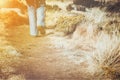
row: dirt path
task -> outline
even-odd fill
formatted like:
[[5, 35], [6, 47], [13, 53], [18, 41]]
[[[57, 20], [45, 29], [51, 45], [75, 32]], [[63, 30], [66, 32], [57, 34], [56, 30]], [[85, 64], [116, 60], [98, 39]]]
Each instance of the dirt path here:
[[83, 72], [86, 66], [84, 63], [79, 64], [75, 64], [71, 59], [66, 56], [68, 55], [64, 55], [64, 49], [56, 49], [53, 47], [49, 47], [53, 44], [50, 43], [50, 38], [48, 36], [42, 37], [33, 37], [29, 36], [29, 30], [27, 25], [21, 25], [23, 26], [13, 27], [7, 27], [8, 36], [6, 36], [7, 39], [10, 43], [12, 45], [24, 56], [21, 58], [21, 62], [17, 68], [17, 74], [23, 74], [27, 80], [91, 80], [87, 78], [88, 76]]

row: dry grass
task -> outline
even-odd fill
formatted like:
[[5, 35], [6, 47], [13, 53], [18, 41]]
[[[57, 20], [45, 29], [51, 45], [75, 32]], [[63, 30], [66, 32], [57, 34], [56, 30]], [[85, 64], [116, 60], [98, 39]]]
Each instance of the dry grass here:
[[59, 18], [56, 24], [56, 31], [60, 31], [65, 33], [66, 34], [70, 34], [74, 32], [78, 23], [83, 22], [81, 21], [85, 18], [84, 17], [83, 15], [78, 15], [74, 16], [64, 16]]
[[60, 8], [56, 5], [50, 6], [52, 5], [46, 5], [46, 11], [52, 12], [51, 11], [55, 12], [56, 11], [60, 11], [62, 9]]
[[59, 8], [63, 9], [61, 10], [66, 10], [66, 7], [71, 3], [73, 2], [69, 0], [56, 0], [58, 1], [54, 0], [46, 0], [46, 4], [53, 6], [55, 5], [59, 6]]
[[88, 72], [92, 73], [96, 78], [97, 76], [97, 79], [108, 78], [112, 79], [115, 78], [119, 78], [120, 72], [119, 70], [120, 66], [119, 67], [120, 63], [120, 39], [118, 37], [114, 36], [111, 37], [111, 36], [105, 34], [101, 34], [98, 38], [96, 42], [92, 45], [95, 47], [95, 50], [94, 50], [90, 53], [86, 55], [86, 57], [88, 60], [88, 64], [89, 64], [88, 68]]
[[67, 12], [68, 11], [65, 11], [67, 4], [69, 4], [69, 0], [68, 2], [65, 1], [64, 3], [60, 1], [48, 0], [46, 0], [46, 15], [45, 22], [46, 20], [45, 24], [46, 22], [46, 27], [49, 28], [55, 28], [55, 26], [57, 23], [57, 22], [61, 16], [66, 16], [72, 14]]
[[10, 76], [8, 80], [26, 80], [23, 75], [13, 75], [11, 76]]
[[[120, 66], [120, 41], [119, 34], [120, 36], [119, 28], [120, 24], [119, 23], [119, 18], [116, 18], [112, 16], [111, 17], [107, 17], [105, 12], [101, 11], [98, 11], [100, 15], [92, 10], [91, 15], [90, 17], [88, 14], [89, 19], [87, 24], [88, 24], [89, 27], [85, 28], [85, 26], [82, 30], [80, 27], [79, 31], [83, 30], [86, 32], [81, 32], [83, 33], [79, 35], [79, 37], [83, 36], [84, 33], [86, 33], [85, 37], [83, 38], [81, 38], [83, 42], [87, 42], [89, 44], [86, 47], [90, 45], [90, 43], [93, 48], [94, 49], [90, 52], [87, 52], [85, 55], [89, 65], [88, 66], [88, 71], [89, 73], [94, 75], [95, 79], [99, 80], [110, 79], [114, 80], [115, 79], [119, 79], [120, 77], [120, 70], [119, 72]], [[90, 29], [89, 23], [90, 24], [92, 24]], [[76, 36], [75, 34], [74, 36]]]
[[[64, 32], [64, 34], [72, 34], [72, 38], [68, 40], [68, 39], [63, 38], [54, 36], [54, 39], [52, 36], [53, 42], [53, 44], [58, 48], [63, 48], [71, 51], [72, 54], [79, 54], [77, 53], [84, 55], [82, 59], [84, 58], [84, 60], [88, 63], [88, 67], [85, 72], [89, 72], [93, 76], [95, 77], [95, 80], [101, 80], [110, 79], [112, 80], [117, 79], [119, 80], [120, 78], [120, 37], [119, 39], [120, 31], [120, 20], [119, 16], [116, 17], [112, 16], [108, 16], [106, 12], [99, 10], [101, 9], [96, 8], [89, 10], [83, 14], [75, 14], [63, 11], [60, 11], [58, 6], [54, 6], [54, 7], [53, 11], [51, 11], [53, 7], [49, 6], [48, 7], [48, 12], [46, 12], [46, 22], [47, 26], [56, 26], [56, 31]], [[0, 77], [1, 79], [16, 80], [25, 80], [23, 75], [15, 75], [16, 71], [16, 68], [13, 67], [18, 66], [19, 62], [19, 58], [20, 54], [14, 47], [10, 46], [8, 46], [9, 44], [5, 39], [5, 37], [3, 36], [7, 35], [7, 34], [4, 27], [1, 27], [0, 32], [1, 37], [0, 38], [0, 44], [1, 42], [0, 49]], [[74, 57], [72, 56], [68, 54], [68, 56]], [[11, 14], [7, 17], [11, 16], [12, 12]], [[24, 20], [22, 19], [20, 18], [20, 20]], [[9, 22], [7, 23], [11, 23], [13, 22]], [[6, 33], [5, 35], [2, 33]], [[15, 18], [10, 18], [13, 19]]]
[[[8, 41], [6, 41], [5, 35], [7, 35], [6, 28], [5, 30], [5, 25], [1, 22], [0, 37], [0, 45], [1, 43], [0, 48], [0, 79], [5, 80], [9, 79], [7, 80], [14, 80], [12, 79], [13, 77], [14, 79], [15, 80], [24, 80], [26, 79], [18, 79], [19, 76], [15, 74], [16, 72], [16, 68], [14, 67], [17, 67], [19, 62], [20, 62], [20, 58], [21, 54], [12, 46], [10, 45]], [[15, 78], [16, 76], [17, 78], [16, 79]]]
[[120, 36], [120, 22], [118, 20], [120, 19], [115, 19], [114, 16], [112, 20], [109, 19], [109, 21], [106, 21], [102, 23], [100, 23], [99, 28], [101, 28], [104, 32], [108, 33], [107, 34]]
[[[83, 15], [86, 17], [76, 16], [67, 16], [59, 17], [61, 18], [57, 21], [56, 30], [61, 31], [65, 33], [73, 33], [72, 35], [72, 39], [68, 40], [69, 39], [64, 39], [60, 38], [60, 39], [55, 38], [55, 39], [53, 42], [57, 48], [59, 48], [61, 47], [68, 50], [72, 50], [72, 54], [76, 54], [76, 52], [83, 55], [84, 59], [87, 60], [88, 66], [88, 67], [85, 72], [89, 72], [93, 77], [94, 75], [95, 80], [104, 80], [109, 79], [111, 80], [120, 79], [120, 37], [119, 39], [120, 31], [120, 19], [119, 15], [112, 15], [103, 11], [98, 8], [95, 8], [91, 10], [87, 10], [87, 12]], [[72, 27], [73, 28], [73, 24], [74, 26], [75, 30], [70, 28]], [[74, 24], [79, 24], [77, 25]]]

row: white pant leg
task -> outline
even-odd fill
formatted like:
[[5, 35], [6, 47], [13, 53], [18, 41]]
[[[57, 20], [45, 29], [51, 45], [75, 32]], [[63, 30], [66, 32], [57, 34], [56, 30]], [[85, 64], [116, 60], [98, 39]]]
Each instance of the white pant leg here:
[[37, 8], [37, 26], [40, 26], [44, 27], [45, 26], [45, 22], [44, 21], [45, 15], [44, 10], [45, 12], [45, 7], [43, 6], [39, 6], [41, 7]]
[[33, 36], [37, 36], [38, 32], [37, 29], [36, 16], [36, 11], [34, 7], [32, 6], [28, 6], [28, 13], [29, 19], [30, 31], [30, 35]]

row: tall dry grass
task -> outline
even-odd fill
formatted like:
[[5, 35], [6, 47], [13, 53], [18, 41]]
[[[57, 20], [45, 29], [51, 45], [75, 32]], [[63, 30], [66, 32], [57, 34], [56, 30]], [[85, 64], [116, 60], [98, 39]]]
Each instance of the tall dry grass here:
[[93, 45], [95, 48], [95, 50], [94, 50], [88, 54], [87, 53], [86, 58], [88, 61], [88, 72], [92, 73], [95, 77], [97, 77], [98, 80], [101, 79], [109, 78], [112, 79], [118, 78], [119, 79], [120, 72], [119, 68], [120, 70], [120, 38], [119, 38], [115, 36], [111, 36], [103, 33], [103, 34], [100, 35], [94, 43]]
[[[106, 12], [98, 8], [88, 9], [84, 14], [85, 18], [81, 21], [80, 17], [78, 20], [78, 23], [80, 19], [80, 23], [76, 26], [75, 32], [74, 30], [72, 36], [70, 39], [60, 38], [59, 36], [59, 39], [55, 38], [54, 37], [53, 44], [58, 47], [56, 48], [61, 48], [72, 51], [73, 55], [78, 54], [78, 53], [83, 55], [85, 63], [89, 64], [88, 65], [85, 71], [92, 75], [95, 79], [96, 80], [104, 80], [109, 79], [111, 80], [120, 79], [120, 41], [119, 34], [120, 36], [120, 31], [119, 26], [120, 28], [120, 22], [119, 24], [120, 17], [115, 14], [113, 15]], [[64, 22], [68, 24], [74, 19], [74, 17], [70, 17], [73, 19], [66, 18], [62, 18], [60, 22], [58, 19], [59, 23], [64, 23]], [[67, 27], [71, 27], [69, 25], [63, 24], [63, 27]], [[58, 27], [62, 27], [62, 26], [59, 25]], [[70, 53], [68, 56], [71, 55]], [[66, 30], [65, 29], [65, 28], [62, 29]], [[73, 22], [74, 24], [74, 21]], [[77, 53], [76, 52], [77, 50]]]
[[63, 16], [59, 18], [56, 24], [56, 31], [59, 31], [64, 32], [65, 36], [66, 35], [73, 33], [75, 31], [77, 24], [81, 22], [84, 18], [84, 16], [82, 15], [74, 15], [70, 16]]
[[[88, 18], [88, 23], [86, 24], [91, 24], [91, 29], [89, 25], [88, 26], [86, 29], [86, 33], [85, 37], [87, 37], [84, 41], [91, 43], [91, 45], [93, 48], [93, 50], [92, 51], [85, 54], [88, 64], [88, 72], [91, 72], [89, 73], [94, 75], [95, 79], [99, 80], [112, 79], [110, 80], [119, 79], [120, 77], [120, 46], [120, 41], [119, 34], [120, 34], [119, 30], [120, 22], [119, 24], [119, 19], [112, 16], [111, 17], [107, 17], [107, 13], [98, 9], [94, 9], [89, 12], [86, 14], [90, 14], [86, 17]], [[81, 32], [82, 28], [81, 31], [79, 28], [80, 32]]]

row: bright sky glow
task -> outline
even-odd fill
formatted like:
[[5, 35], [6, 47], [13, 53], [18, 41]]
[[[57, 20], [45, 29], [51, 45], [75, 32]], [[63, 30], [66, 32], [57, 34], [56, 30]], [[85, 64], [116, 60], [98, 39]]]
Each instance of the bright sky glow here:
[[0, 7], [2, 7], [6, 5], [7, 5], [8, 0], [0, 0]]

